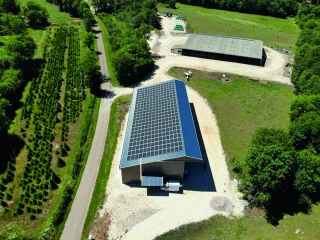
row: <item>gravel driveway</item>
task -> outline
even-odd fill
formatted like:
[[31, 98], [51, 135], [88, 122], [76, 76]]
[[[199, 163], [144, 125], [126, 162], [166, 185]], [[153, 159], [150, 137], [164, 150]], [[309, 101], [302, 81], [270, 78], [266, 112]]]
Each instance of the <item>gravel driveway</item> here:
[[[127, 119], [122, 127], [106, 190], [106, 201], [100, 212], [100, 216], [108, 214], [111, 220], [109, 228], [109, 239], [126, 239], [130, 240], [141, 239], [148, 240], [186, 223], [204, 220], [216, 214], [241, 216], [246, 203], [240, 199], [240, 194], [230, 179], [221, 142], [217, 121], [208, 104], [196, 91], [187, 86], [188, 97], [193, 106], [200, 129], [207, 164], [205, 169], [203, 164], [189, 163], [190, 176], [185, 179], [185, 185], [180, 193], [161, 192], [158, 188], [145, 189], [138, 186], [128, 186], [121, 183], [121, 173], [119, 166]], [[290, 79], [285, 76], [284, 64], [289, 57], [270, 48], [265, 48], [268, 58], [266, 66], [262, 67], [183, 56], [177, 56], [170, 54], [170, 50], [173, 45], [182, 44], [186, 41], [186, 36], [172, 36], [169, 30], [175, 20], [164, 18], [162, 22], [164, 30], [161, 32], [161, 36], [152, 36], [150, 43], [153, 52], [163, 56], [155, 62], [158, 67], [154, 74], [139, 85], [147, 85], [172, 79], [166, 72], [173, 66], [179, 66], [214, 71], [233, 73], [253, 78], [280, 82], [286, 84], [291, 84]], [[131, 93], [132, 89], [115, 89], [115, 91]]]

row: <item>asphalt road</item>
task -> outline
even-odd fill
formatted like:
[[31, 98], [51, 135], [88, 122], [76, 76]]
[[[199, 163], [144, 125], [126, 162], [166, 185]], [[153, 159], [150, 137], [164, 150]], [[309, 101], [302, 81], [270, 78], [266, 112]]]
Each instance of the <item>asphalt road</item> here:
[[102, 38], [99, 27], [97, 25], [94, 29], [98, 32], [97, 34], [98, 52], [100, 52], [99, 56], [99, 60], [101, 68], [101, 72], [104, 78], [104, 81], [101, 85], [101, 89], [106, 91], [106, 97], [101, 99], [98, 120], [94, 137], [90, 152], [80, 184], [74, 200], [60, 240], [76, 240], [81, 239], [83, 228], [87, 214], [95, 184], [104, 148], [108, 127], [111, 104], [114, 98], [108, 97], [108, 93], [112, 92], [113, 88], [109, 81], [107, 81], [109, 75]]

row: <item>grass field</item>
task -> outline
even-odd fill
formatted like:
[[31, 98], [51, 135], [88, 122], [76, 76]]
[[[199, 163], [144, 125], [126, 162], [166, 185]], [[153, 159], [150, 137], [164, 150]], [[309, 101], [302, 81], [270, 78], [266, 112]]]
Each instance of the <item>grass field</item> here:
[[118, 140], [118, 138], [121, 128], [121, 123], [123, 122], [124, 118], [128, 111], [132, 96], [130, 95], [128, 96], [122, 96], [114, 100], [114, 101], [111, 107], [110, 117], [107, 136], [103, 155], [102, 160], [100, 165], [104, 167], [100, 167], [94, 190], [92, 198], [86, 219], [82, 235], [82, 239], [87, 239], [89, 235], [89, 231], [94, 227], [94, 221], [97, 216], [97, 212], [99, 207], [101, 207], [104, 202], [105, 198], [106, 187], [109, 176], [110, 170]]
[[[265, 220], [261, 211], [254, 209], [249, 213], [249, 211], [243, 218], [229, 218], [219, 215], [213, 217], [207, 220], [202, 222], [185, 225], [175, 230], [168, 232], [161, 236], [156, 238], [156, 240], [195, 240], [193, 239], [202, 240], [212, 239], [223, 240], [282, 240], [305, 239], [310, 239], [314, 240], [319, 239], [320, 233], [320, 206], [314, 206], [311, 215], [299, 214], [292, 216], [285, 216], [284, 220], [281, 220], [279, 225], [275, 227], [270, 224]], [[296, 234], [298, 229], [301, 230]]]
[[[287, 128], [289, 123], [288, 114], [291, 100], [293, 96], [293, 89], [286, 86], [274, 83], [260, 83], [247, 80], [243, 77], [237, 76], [231, 76], [232, 81], [229, 83], [223, 83], [216, 79], [217, 73], [214, 78], [211, 73], [193, 70], [194, 76], [186, 84], [198, 91], [201, 95], [207, 99], [217, 118], [224, 149], [228, 157], [243, 157], [251, 138], [251, 134], [256, 127], [261, 126], [274, 126]], [[159, 240], [178, 240], [183, 239], [187, 240], [218, 239], [230, 240], [241, 239], [268, 239], [272, 240], [293, 239], [319, 239], [320, 233], [320, 206], [314, 206], [310, 215], [300, 214], [293, 216], [286, 216], [280, 221], [278, 226], [273, 226], [264, 219], [262, 210], [256, 209], [248, 210], [243, 218], [228, 218], [221, 216], [215, 216], [206, 221], [182, 226], [176, 230], [167, 233], [157, 238]], [[176, 69], [170, 69], [169, 74], [179, 79], [185, 79], [181, 73], [186, 69], [178, 68]], [[296, 234], [297, 229], [301, 230]]]
[[[230, 173], [230, 159], [235, 158], [242, 160], [251, 141], [251, 135], [257, 127], [264, 126], [273, 126], [287, 128], [289, 123], [289, 118], [288, 114], [290, 107], [290, 101], [294, 96], [292, 87], [290, 87], [271, 82], [260, 83], [247, 80], [246, 77], [227, 75], [231, 77], [232, 81], [228, 83], [224, 83], [214, 77], [221, 77], [222, 74], [204, 72], [192, 69], [194, 76], [186, 84], [199, 92], [207, 100], [217, 117], [218, 123], [220, 130], [221, 138], [227, 161]], [[184, 68], [170, 68], [169, 74], [178, 79], [185, 79], [183, 73], [187, 70]]]
[[159, 12], [169, 11], [176, 15], [177, 14], [181, 14], [186, 18], [189, 28], [187, 29], [191, 32], [194, 32], [212, 34], [239, 37], [263, 40], [265, 46], [272, 46], [284, 48], [290, 50], [294, 50], [298, 35], [300, 31], [298, 27], [294, 23], [294, 18], [282, 19], [272, 17], [241, 13], [221, 10], [209, 9], [176, 3], [177, 9], [168, 9], [163, 5], [159, 5], [158, 8]]
[[[47, 8], [49, 15], [49, 21], [52, 23], [58, 23], [74, 20], [70, 15], [64, 12], [60, 12], [58, 7], [56, 5], [52, 4], [49, 3], [44, 0], [33, 0], [43, 7]], [[21, 5], [25, 5], [29, 0], [20, 0]]]

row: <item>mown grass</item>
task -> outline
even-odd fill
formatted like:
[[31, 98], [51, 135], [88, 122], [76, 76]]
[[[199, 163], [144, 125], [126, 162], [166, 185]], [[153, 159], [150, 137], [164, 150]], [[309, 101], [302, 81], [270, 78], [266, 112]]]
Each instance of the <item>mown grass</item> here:
[[284, 48], [290, 50], [294, 50], [296, 41], [300, 31], [298, 27], [294, 24], [294, 18], [282, 19], [272, 17], [249, 14], [213, 9], [210, 9], [176, 3], [177, 9], [169, 9], [165, 8], [165, 5], [159, 5], [158, 8], [159, 12], [169, 11], [176, 15], [177, 14], [182, 14], [186, 19], [189, 28], [186, 30], [192, 32], [221, 35], [238, 37], [262, 40], [266, 46], [271, 46]]
[[[74, 20], [70, 15], [64, 12], [59, 11], [59, 7], [53, 4], [49, 3], [44, 0], [32, 0], [34, 1], [43, 7], [44, 7], [48, 10], [49, 16], [49, 21], [52, 23], [58, 23]], [[29, 0], [20, 0], [20, 2], [22, 6], [26, 4]]]
[[121, 126], [126, 114], [128, 111], [132, 96], [131, 95], [127, 96], [122, 96], [114, 100], [111, 107], [108, 129], [107, 138], [105, 144], [104, 152], [101, 160], [100, 167], [92, 197], [90, 205], [88, 211], [82, 235], [82, 239], [87, 239], [89, 235], [90, 229], [93, 227], [95, 218], [97, 217], [97, 212], [104, 202], [105, 199], [106, 187], [110, 172], [110, 170], [118, 141], [118, 137], [121, 129]]
[[[156, 240], [195, 240], [193, 239], [202, 240], [212, 239], [235, 240], [280, 240], [303, 239], [319, 239], [320, 233], [320, 206], [314, 206], [311, 215], [299, 214], [292, 216], [287, 216], [282, 220], [280, 222], [278, 226], [275, 226], [268, 224], [264, 217], [262, 212], [257, 213], [247, 212], [244, 217], [238, 218], [229, 218], [219, 215], [217, 215], [207, 220], [201, 222], [184, 225], [174, 230], [168, 232], [156, 238]], [[297, 234], [297, 230], [300, 230]]]
[[[288, 86], [279, 84], [272, 82], [264, 82], [262, 83], [250, 81], [245, 77], [227, 74], [233, 79], [230, 83], [224, 83], [214, 77], [219, 76], [223, 74], [216, 73], [212, 73], [191, 69], [194, 75], [190, 81], [186, 82], [183, 73], [188, 69], [184, 68], [170, 68], [169, 74], [178, 79], [183, 79], [187, 85], [199, 92], [208, 102], [211, 108], [217, 117], [221, 138], [229, 169], [232, 170], [230, 161], [233, 157], [242, 161], [249, 146], [251, 140], [251, 136], [255, 129], [264, 126], [273, 126], [283, 128], [287, 128], [289, 124], [289, 112], [291, 99], [294, 97], [293, 88]], [[233, 175], [231, 171], [230, 174]]]
[[[228, 83], [223, 83], [215, 78], [207, 76], [211, 73], [193, 70], [194, 76], [186, 84], [199, 92], [202, 96], [206, 98], [217, 118], [224, 149], [229, 158], [233, 156], [243, 157], [247, 147], [251, 139], [251, 134], [254, 129], [259, 126], [274, 126], [287, 128], [289, 123], [288, 114], [291, 100], [293, 96], [293, 89], [284, 85], [268, 82], [261, 83], [249, 81], [244, 77], [231, 75], [232, 82]], [[271, 239], [283, 240], [288, 239], [318, 239], [320, 235], [320, 206], [313, 206], [312, 212], [308, 215], [299, 213], [293, 216], [286, 215], [283, 220], [280, 221], [278, 226], [274, 226], [270, 224], [265, 220], [263, 211], [256, 209], [247, 210], [244, 217], [238, 218], [229, 218], [219, 215], [217, 215], [205, 221], [184, 225], [174, 230], [164, 234], [156, 238], [158, 240], [178, 240], [182, 239], [186, 240], [219, 239], [229, 240], [242, 239]], [[184, 76], [180, 73], [186, 69], [177, 68], [169, 70], [169, 74], [180, 79], [184, 79]]]
[[109, 74], [110, 81], [114, 88], [115, 87], [122, 87], [117, 79], [115, 70], [113, 64], [112, 57], [114, 53], [113, 52], [111, 46], [109, 42], [109, 35], [106, 27], [102, 21], [99, 17], [95, 16], [95, 20], [96, 20], [99, 27], [101, 31], [105, 52]]

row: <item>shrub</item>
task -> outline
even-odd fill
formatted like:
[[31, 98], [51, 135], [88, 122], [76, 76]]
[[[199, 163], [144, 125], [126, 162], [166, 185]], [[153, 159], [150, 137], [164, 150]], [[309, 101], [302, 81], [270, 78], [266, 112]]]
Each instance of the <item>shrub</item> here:
[[7, 203], [3, 200], [2, 201], [1, 199], [0, 204], [2, 207], [7, 207]]
[[5, 199], [9, 201], [12, 200], [13, 197], [12, 194], [11, 195], [8, 191], [5, 196]]
[[36, 216], [35, 215], [31, 213], [29, 216], [30, 220], [35, 220], [36, 218]]

